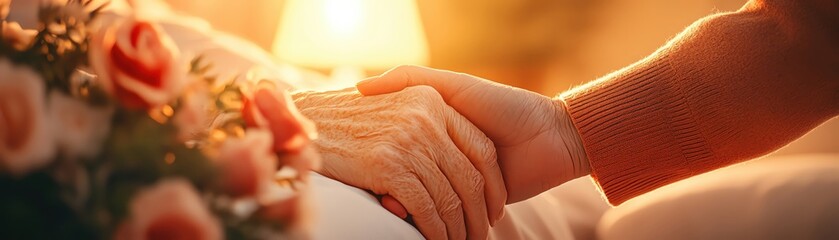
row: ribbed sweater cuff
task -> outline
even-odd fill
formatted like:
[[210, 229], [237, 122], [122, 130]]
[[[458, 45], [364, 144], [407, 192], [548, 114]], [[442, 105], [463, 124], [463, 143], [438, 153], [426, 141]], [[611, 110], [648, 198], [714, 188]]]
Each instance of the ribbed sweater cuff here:
[[665, 57], [646, 60], [597, 81], [593, 84], [577, 89], [563, 96], [568, 106], [569, 113], [580, 134], [592, 171], [592, 176], [599, 185], [611, 204], [617, 205], [631, 198], [670, 183], [694, 175], [687, 163], [696, 160], [707, 159], [711, 153], [696, 126], [678, 83], [679, 78]]

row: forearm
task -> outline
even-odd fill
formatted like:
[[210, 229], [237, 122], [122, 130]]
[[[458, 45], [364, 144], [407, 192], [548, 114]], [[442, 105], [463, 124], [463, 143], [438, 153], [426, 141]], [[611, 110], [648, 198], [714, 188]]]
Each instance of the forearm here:
[[805, 10], [794, 1], [753, 1], [738, 12], [712, 16], [698, 21], [661, 49], [646, 59], [610, 75], [564, 94], [569, 114], [579, 134], [592, 168], [592, 175], [598, 182], [612, 204], [616, 204], [669, 183], [770, 152], [799, 137], [814, 127], [839, 113], [839, 69], [839, 49], [835, 32], [838, 23], [822, 21], [833, 16], [796, 15]]

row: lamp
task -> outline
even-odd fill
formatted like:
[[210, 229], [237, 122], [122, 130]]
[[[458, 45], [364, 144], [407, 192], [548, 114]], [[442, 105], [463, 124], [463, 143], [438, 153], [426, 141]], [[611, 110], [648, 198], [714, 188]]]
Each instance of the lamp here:
[[398, 65], [407, 64], [425, 65], [428, 61], [428, 48], [420, 19], [417, 3], [413, 0], [286, 0], [286, 4], [273, 46], [273, 52], [279, 59], [296, 65], [320, 69], [332, 69], [332, 78], [341, 83], [355, 83], [364, 77], [364, 70], [384, 70]]

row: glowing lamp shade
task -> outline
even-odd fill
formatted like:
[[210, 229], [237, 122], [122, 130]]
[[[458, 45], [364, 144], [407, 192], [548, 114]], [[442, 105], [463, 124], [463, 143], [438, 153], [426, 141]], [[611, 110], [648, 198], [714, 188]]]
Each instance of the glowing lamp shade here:
[[413, 0], [286, 0], [284, 11], [274, 42], [273, 51], [281, 60], [302, 66], [327, 69], [342, 67], [354, 67], [378, 70], [391, 68], [397, 65], [408, 64], [426, 65], [428, 61], [428, 49], [418, 10], [417, 3]]

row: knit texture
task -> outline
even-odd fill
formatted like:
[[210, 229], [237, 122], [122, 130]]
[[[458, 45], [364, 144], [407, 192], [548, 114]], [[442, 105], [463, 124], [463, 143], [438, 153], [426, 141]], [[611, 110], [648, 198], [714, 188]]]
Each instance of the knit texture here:
[[796, 139], [820, 124], [839, 114], [839, 37], [838, 4], [834, 1], [807, 1], [780, 0], [776, 1], [751, 1], [738, 12], [713, 15], [696, 22], [652, 55], [628, 67], [566, 93], [562, 97], [568, 105], [568, 111], [579, 133], [592, 169], [592, 175], [610, 202], [615, 205], [664, 185], [692, 176], [769, 153]]

